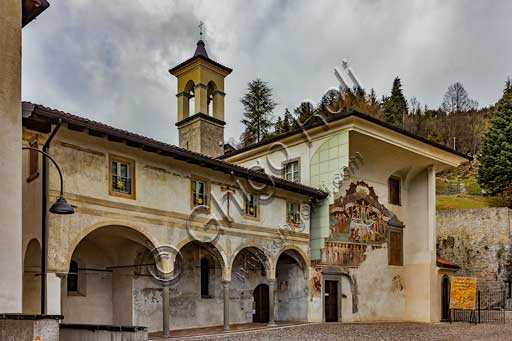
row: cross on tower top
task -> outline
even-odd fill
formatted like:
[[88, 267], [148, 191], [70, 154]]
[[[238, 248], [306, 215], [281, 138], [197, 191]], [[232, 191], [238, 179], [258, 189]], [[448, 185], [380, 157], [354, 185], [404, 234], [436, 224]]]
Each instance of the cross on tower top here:
[[205, 22], [200, 21], [199, 25], [198, 26], [199, 28], [200, 40], [202, 40], [203, 31], [204, 23]]

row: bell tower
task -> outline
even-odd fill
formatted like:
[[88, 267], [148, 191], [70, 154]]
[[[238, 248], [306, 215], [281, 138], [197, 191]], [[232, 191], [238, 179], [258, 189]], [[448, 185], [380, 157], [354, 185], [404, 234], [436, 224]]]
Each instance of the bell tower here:
[[209, 58], [203, 40], [199, 39], [196, 50], [192, 57], [169, 70], [177, 79], [178, 120], [176, 124], [179, 132], [179, 146], [186, 149], [212, 157], [218, 157], [224, 153], [224, 96], [224, 80], [233, 70]]

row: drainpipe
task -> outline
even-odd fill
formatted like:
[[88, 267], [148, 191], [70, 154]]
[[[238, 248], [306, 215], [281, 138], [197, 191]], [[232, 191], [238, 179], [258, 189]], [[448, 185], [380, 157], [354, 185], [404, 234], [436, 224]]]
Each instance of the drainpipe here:
[[[47, 271], [46, 267], [47, 263], [47, 197], [47, 189], [48, 173], [46, 156], [43, 153], [42, 166], [42, 189], [41, 208], [42, 206], [41, 215], [41, 251], [42, 255], [41, 260], [41, 313], [42, 315], [46, 314], [46, 285]], [[46, 141], [43, 146], [43, 152], [48, 153], [50, 144], [56, 134], [62, 125], [62, 121], [60, 118], [57, 124]]]

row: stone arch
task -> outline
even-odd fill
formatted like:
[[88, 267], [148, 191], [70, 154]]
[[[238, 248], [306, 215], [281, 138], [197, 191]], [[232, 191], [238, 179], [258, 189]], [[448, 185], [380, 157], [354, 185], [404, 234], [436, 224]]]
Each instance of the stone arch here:
[[[160, 285], [154, 269], [158, 268], [154, 250], [158, 250], [159, 245], [152, 236], [139, 226], [119, 221], [104, 221], [84, 229], [68, 245], [68, 256], [65, 260], [66, 266], [64, 280], [61, 287], [61, 300], [62, 312], [67, 323], [82, 323], [95, 324], [100, 323], [122, 325], [134, 325], [138, 324], [135, 315], [124, 312], [134, 311], [138, 286], [149, 287]], [[70, 265], [72, 261], [76, 261], [76, 265], [71, 282], [69, 277], [71, 269]], [[72, 288], [67, 287], [72, 284]]]
[[151, 250], [162, 245], [143, 228], [134, 224], [128, 222], [122, 221], [114, 221], [106, 221], [97, 223], [90, 226], [80, 231], [79, 235], [68, 245], [64, 266], [63, 272], [67, 272], [69, 268], [72, 256], [75, 250], [82, 240], [86, 237], [91, 233], [103, 227], [116, 226], [128, 228], [137, 232], [144, 237], [146, 243], [144, 246]]
[[269, 255], [265, 252], [263, 247], [259, 245], [252, 243], [247, 243], [249, 244], [244, 244], [238, 247], [232, 254], [229, 263], [230, 268], [232, 268], [234, 262], [238, 254], [239, 254], [245, 249], [251, 249], [255, 252], [256, 252], [259, 258], [260, 255], [263, 261], [262, 263], [267, 271], [272, 269], [273, 264], [271, 260], [271, 255]]
[[276, 284], [276, 312], [277, 320], [284, 321], [307, 321], [308, 317], [309, 278], [309, 267], [307, 255], [297, 246], [284, 247], [274, 258], [274, 264]]
[[32, 314], [40, 313], [40, 303], [41, 283], [40, 279], [41, 267], [41, 246], [37, 238], [33, 238], [28, 242], [23, 260], [23, 272], [22, 305], [22, 309], [23, 313]]
[[189, 117], [191, 115], [195, 114], [196, 110], [196, 93], [195, 89], [196, 85], [193, 80], [188, 80], [183, 90], [183, 108], [182, 119]]
[[216, 107], [217, 103], [216, 103], [218, 100], [215, 95], [218, 90], [218, 88], [215, 82], [214, 81], [210, 81], [207, 85], [207, 92], [206, 90], [207, 96], [207, 115], [210, 116], [214, 116], [214, 108]]
[[[186, 239], [177, 244], [176, 250], [180, 253], [187, 245], [195, 243], [199, 246], [204, 248], [205, 250], [209, 251], [210, 255], [213, 259], [217, 260], [221, 266], [223, 280], [227, 280], [228, 266], [228, 261], [224, 251], [218, 244], [213, 244], [213, 243], [197, 241], [190, 238]], [[175, 260], [175, 256], [173, 260]]]
[[232, 270], [238, 255], [239, 255], [243, 252], [248, 252], [258, 260], [262, 265], [264, 269], [267, 274], [268, 279], [275, 279], [275, 269], [272, 267], [273, 265], [271, 258], [263, 249], [262, 247], [253, 243], [248, 244], [244, 244], [239, 247], [233, 252], [229, 261], [229, 278], [233, 279], [232, 278]]
[[272, 260], [272, 267], [273, 269], [277, 269], [277, 264], [281, 255], [288, 251], [292, 251], [297, 253], [298, 256], [296, 260], [303, 268], [305, 278], [309, 278], [310, 268], [310, 259], [308, 255], [299, 247], [294, 245], [289, 245], [280, 250]]

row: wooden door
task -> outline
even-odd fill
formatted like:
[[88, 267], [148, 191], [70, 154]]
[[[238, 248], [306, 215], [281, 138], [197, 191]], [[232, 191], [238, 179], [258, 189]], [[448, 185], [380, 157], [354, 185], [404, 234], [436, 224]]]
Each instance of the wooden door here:
[[255, 305], [255, 312], [253, 315], [253, 322], [264, 323], [269, 322], [269, 286], [265, 284], [261, 284], [256, 287], [253, 293]]
[[325, 280], [325, 285], [324, 297], [325, 317], [325, 322], [338, 322], [338, 281]]

